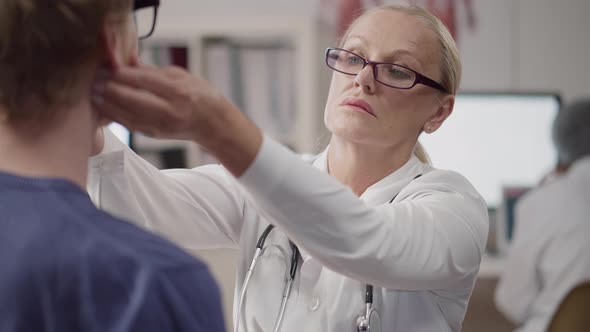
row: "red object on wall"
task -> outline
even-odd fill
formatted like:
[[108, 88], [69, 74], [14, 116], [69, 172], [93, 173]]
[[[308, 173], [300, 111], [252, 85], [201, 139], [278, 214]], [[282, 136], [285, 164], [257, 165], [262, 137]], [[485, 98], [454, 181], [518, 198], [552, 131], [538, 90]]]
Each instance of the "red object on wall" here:
[[188, 66], [188, 49], [185, 47], [171, 47], [170, 50], [171, 65], [179, 66], [180, 67], [185, 69], [189, 69]]
[[[467, 20], [467, 25], [469, 29], [474, 29], [476, 25], [476, 16], [473, 7], [472, 0], [427, 0], [425, 4], [425, 9], [439, 18], [448, 29], [457, 43], [458, 43], [458, 26], [457, 7], [463, 5], [465, 6], [465, 12]], [[416, 4], [415, 0], [411, 2]]]
[[[403, 2], [423, 7], [436, 16], [442, 21], [449, 30], [455, 40], [458, 41], [459, 24], [458, 9], [460, 6], [464, 6], [464, 10], [466, 17], [467, 27], [473, 29], [477, 26], [476, 17], [472, 2], [472, 0], [408, 0]], [[384, 0], [370, 0], [370, 4], [368, 4], [369, 0], [321, 0], [324, 10], [335, 7], [336, 11], [336, 25], [338, 36], [342, 36], [354, 19], [360, 15], [366, 7], [382, 5]]]
[[457, 29], [456, 28], [456, 14], [455, 1], [451, 0], [443, 0], [442, 2], [447, 3], [442, 7], [441, 1], [433, 0], [428, 0], [426, 5], [426, 9], [439, 18], [447, 27], [451, 33], [454, 38], [456, 38]]
[[[340, 0], [338, 4], [337, 29], [338, 36], [342, 36], [349, 26], [354, 20], [357, 17], [363, 12], [365, 6], [363, 0]], [[374, 6], [382, 4], [382, 0], [372, 0]]]

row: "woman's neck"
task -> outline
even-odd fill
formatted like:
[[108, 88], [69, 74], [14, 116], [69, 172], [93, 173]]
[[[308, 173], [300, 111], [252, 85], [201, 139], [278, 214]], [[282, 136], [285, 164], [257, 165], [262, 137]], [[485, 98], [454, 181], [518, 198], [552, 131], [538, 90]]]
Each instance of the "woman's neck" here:
[[332, 136], [328, 153], [328, 169], [330, 174], [349, 187], [359, 196], [363, 194], [367, 188], [403, 166], [410, 158], [413, 152], [414, 145], [410, 144], [400, 144], [395, 146], [381, 147], [373, 147], [365, 145], [361, 145], [343, 140], [335, 136]]
[[86, 188], [88, 158], [91, 152], [92, 139], [96, 129], [96, 119], [87, 100], [84, 100], [72, 108], [59, 111], [58, 118], [50, 124], [38, 122], [33, 123], [11, 124], [0, 122], [0, 170], [22, 176], [39, 177], [53, 177], [67, 179], [77, 184], [82, 188]]

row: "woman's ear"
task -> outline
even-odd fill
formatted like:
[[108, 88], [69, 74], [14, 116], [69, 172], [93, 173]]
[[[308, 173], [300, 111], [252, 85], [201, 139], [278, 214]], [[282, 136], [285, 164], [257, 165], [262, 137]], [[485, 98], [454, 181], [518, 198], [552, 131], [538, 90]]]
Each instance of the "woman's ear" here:
[[445, 95], [439, 102], [439, 106], [435, 114], [428, 119], [424, 125], [423, 130], [427, 133], [431, 133], [437, 130], [443, 123], [451, 114], [454, 108], [455, 96], [453, 95]]

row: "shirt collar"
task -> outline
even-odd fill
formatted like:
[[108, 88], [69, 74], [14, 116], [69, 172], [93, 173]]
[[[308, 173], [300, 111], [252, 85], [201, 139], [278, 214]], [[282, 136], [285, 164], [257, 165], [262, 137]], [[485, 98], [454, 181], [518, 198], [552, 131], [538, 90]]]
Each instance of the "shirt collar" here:
[[86, 192], [76, 184], [69, 180], [56, 177], [39, 177], [27, 176], [0, 171], [0, 185], [3, 189], [16, 190], [37, 190], [63, 192], [72, 192], [86, 194]]
[[[409, 160], [401, 167], [372, 185], [359, 197], [372, 205], [377, 204], [383, 204], [388, 202], [418, 175], [426, 173], [431, 167], [428, 164], [422, 163], [413, 153]], [[313, 166], [324, 172], [328, 171], [327, 157], [329, 145], [323, 152], [316, 156], [315, 160], [313, 160]]]

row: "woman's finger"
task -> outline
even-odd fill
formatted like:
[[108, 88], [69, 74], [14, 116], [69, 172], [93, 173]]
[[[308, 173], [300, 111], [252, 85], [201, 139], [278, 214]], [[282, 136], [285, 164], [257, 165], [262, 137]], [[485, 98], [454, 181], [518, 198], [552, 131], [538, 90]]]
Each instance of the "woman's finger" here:
[[[157, 124], [164, 117], [170, 113], [168, 103], [162, 99], [147, 92], [143, 91], [111, 81], [103, 84], [101, 88], [95, 88], [93, 92], [93, 103], [100, 108], [103, 115], [114, 119], [122, 116], [131, 120], [134, 123], [124, 123], [127, 125], [135, 125], [139, 122]], [[111, 105], [116, 107], [106, 107]]]
[[174, 98], [178, 93], [178, 87], [174, 79], [168, 75], [162, 75], [162, 70], [153, 66], [144, 65], [136, 67], [122, 67], [113, 75], [112, 80], [123, 84], [131, 86], [137, 89], [148, 91], [155, 95], [165, 98]]
[[97, 113], [104, 117], [108, 116], [110, 121], [119, 123], [124, 126], [131, 131], [136, 132], [140, 132], [152, 137], [157, 137], [159, 133], [155, 128], [146, 124], [141, 121], [137, 121], [137, 118], [119, 108], [117, 105], [113, 104], [106, 99], [100, 106], [94, 106]]
[[160, 69], [164, 72], [164, 74], [171, 78], [177, 78], [175, 79], [181, 78], [185, 78], [189, 75], [187, 71], [183, 68], [176, 66], [167, 66]]
[[136, 126], [136, 121], [134, 121], [134, 115], [130, 114], [126, 112], [116, 105], [107, 100], [102, 100], [98, 102], [93, 101], [93, 107], [95, 111], [102, 119], [108, 119], [109, 122], [117, 122], [131, 130]]

